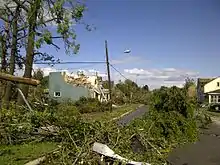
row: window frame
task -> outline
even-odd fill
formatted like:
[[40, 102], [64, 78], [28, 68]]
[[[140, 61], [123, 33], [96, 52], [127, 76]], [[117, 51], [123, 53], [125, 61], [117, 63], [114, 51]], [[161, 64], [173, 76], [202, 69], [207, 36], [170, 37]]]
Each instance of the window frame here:
[[[62, 91], [55, 91], [54, 93], [54, 97], [58, 98], [61, 97], [61, 92]], [[59, 92], [60, 94], [60, 96], [58, 96], [55, 94]]]

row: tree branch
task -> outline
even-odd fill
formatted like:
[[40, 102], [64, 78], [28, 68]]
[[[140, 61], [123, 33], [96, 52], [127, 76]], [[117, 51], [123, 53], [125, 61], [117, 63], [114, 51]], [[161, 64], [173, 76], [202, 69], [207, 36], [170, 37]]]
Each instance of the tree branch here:
[[[40, 22], [37, 22], [37, 26], [45, 24], [53, 21], [57, 19], [58, 18], [54, 18], [47, 20], [43, 22], [38, 21]], [[24, 29], [28, 28], [29, 25], [24, 25], [26, 26], [21, 27], [18, 31], [24, 30]]]
[[6, 18], [5, 18], [3, 14], [0, 13], [0, 19], [1, 19], [5, 22], [9, 22], [7, 23], [11, 22]]
[[19, 0], [13, 0], [16, 4], [20, 6], [27, 12], [28, 12], [28, 8], [24, 5], [24, 2], [21, 3]]
[[19, 77], [3, 73], [0, 72], [0, 79], [8, 81], [10, 81], [18, 83], [26, 84], [36, 86], [40, 84], [40, 81], [38, 80], [33, 79], [29, 78], [27, 78]]
[[60, 49], [60, 47], [53, 43], [50, 44], [54, 46], [58, 49]]

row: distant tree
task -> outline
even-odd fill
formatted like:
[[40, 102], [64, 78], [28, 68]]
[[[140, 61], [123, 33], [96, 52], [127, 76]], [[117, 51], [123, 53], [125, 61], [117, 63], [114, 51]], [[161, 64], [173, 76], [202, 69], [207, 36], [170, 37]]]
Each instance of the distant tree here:
[[149, 91], [149, 86], [148, 85], [144, 85], [142, 89], [146, 91]]
[[129, 79], [126, 79], [124, 83], [131, 87], [138, 88], [138, 85], [136, 83]]
[[37, 70], [35, 73], [34, 71], [33, 78], [41, 81], [44, 77], [44, 73], [41, 69], [37, 69]]
[[185, 80], [184, 88], [188, 89], [189, 87], [194, 86], [195, 86], [195, 83], [194, 79], [190, 79], [192, 78], [187, 77]]
[[[102, 84], [103, 88], [108, 89], [109, 88], [109, 84], [108, 81], [102, 81]], [[111, 88], [115, 87], [114, 86], [114, 81], [111, 81]]]
[[197, 99], [196, 98], [196, 85], [194, 79], [188, 78], [186, 78], [185, 83], [183, 88], [184, 90], [186, 95], [190, 97], [189, 98]]
[[43, 88], [49, 88], [49, 76], [44, 76], [46, 77], [43, 77], [42, 81], [41, 79], [41, 84]]

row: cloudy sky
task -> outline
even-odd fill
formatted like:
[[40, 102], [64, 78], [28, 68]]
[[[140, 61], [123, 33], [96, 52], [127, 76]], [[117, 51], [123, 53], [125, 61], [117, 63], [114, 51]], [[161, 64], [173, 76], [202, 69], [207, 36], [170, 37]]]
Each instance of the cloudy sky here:
[[[81, 45], [80, 52], [76, 55], [66, 55], [63, 48], [58, 51], [48, 47], [41, 49], [50, 53], [64, 61], [104, 61], [105, 57], [104, 40], [108, 39], [110, 61], [113, 66], [123, 74], [126, 78], [130, 78], [135, 81], [140, 85], [147, 84], [152, 88], [156, 88], [162, 85], [170, 86], [183, 84], [186, 77], [208, 77], [219, 76], [220, 70], [219, 59], [220, 61], [220, 1], [218, 0], [125, 0], [86, 0], [88, 10], [85, 14], [85, 23], [92, 24], [96, 27], [96, 30], [91, 32], [86, 31], [82, 26], [76, 26], [77, 40]], [[84, 70], [89, 74], [95, 70], [105, 77], [107, 67], [103, 64], [88, 64], [84, 65], [74, 64], [70, 65], [57, 65], [53, 68], [46, 66], [35, 66], [35, 68], [44, 68], [45, 72], [60, 70], [67, 70], [70, 72], [74, 72], [79, 69]], [[111, 72], [113, 80], [124, 80], [124, 78], [112, 68]], [[127, 49], [131, 49], [131, 54], [125, 54], [122, 52]], [[62, 47], [62, 43], [58, 41], [56, 43]]]

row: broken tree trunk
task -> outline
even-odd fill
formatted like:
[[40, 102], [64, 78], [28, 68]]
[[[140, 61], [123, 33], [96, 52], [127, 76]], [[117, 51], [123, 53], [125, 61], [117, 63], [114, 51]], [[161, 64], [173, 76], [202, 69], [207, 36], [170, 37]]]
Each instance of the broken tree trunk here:
[[29, 85], [36, 86], [40, 84], [40, 81], [38, 80], [33, 79], [29, 78], [26, 78], [15, 76], [9, 74], [1, 73], [0, 71], [0, 79], [13, 82], [23, 84]]
[[[20, 12], [20, 7], [18, 6], [17, 5], [16, 9], [12, 24], [12, 35], [13, 33], [12, 38], [12, 43], [11, 50], [10, 63], [9, 74], [12, 75], [14, 74], [15, 68], [15, 58], [17, 51], [17, 44], [18, 28], [18, 19]], [[5, 105], [5, 108], [8, 108], [12, 93], [12, 84], [11, 82], [7, 82], [6, 92], [4, 98], [3, 97], [4, 104], [2, 105]]]
[[[34, 55], [35, 42], [36, 30], [37, 24], [36, 24], [39, 12], [39, 8], [40, 9], [42, 4], [42, 0], [34, 0], [31, 4], [30, 8], [28, 12], [28, 26], [29, 24], [28, 33], [28, 38], [26, 52], [26, 59], [25, 64], [24, 77], [27, 78], [31, 78], [32, 69], [33, 65]], [[21, 85], [21, 89], [26, 99], [28, 96], [29, 86], [27, 85]], [[19, 105], [23, 105], [25, 103], [20, 95], [18, 95], [18, 101], [17, 101]]]

